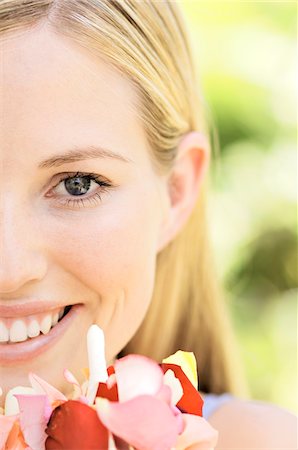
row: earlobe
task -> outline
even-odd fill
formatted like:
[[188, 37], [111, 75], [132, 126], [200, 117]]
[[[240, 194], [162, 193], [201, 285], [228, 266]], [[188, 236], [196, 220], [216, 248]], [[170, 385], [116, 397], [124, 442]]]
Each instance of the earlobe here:
[[162, 227], [159, 245], [159, 251], [172, 241], [188, 220], [195, 205], [200, 192], [200, 188], [205, 178], [205, 175], [209, 167], [210, 154], [209, 143], [205, 135], [199, 132], [193, 131], [184, 136], [180, 142], [178, 147], [176, 160], [167, 180], [167, 190], [169, 198], [169, 213], [166, 221]]

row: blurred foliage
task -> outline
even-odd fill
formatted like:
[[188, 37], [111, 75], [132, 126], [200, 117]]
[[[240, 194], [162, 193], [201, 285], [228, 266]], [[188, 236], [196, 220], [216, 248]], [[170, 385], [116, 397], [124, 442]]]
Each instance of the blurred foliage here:
[[295, 81], [297, 75], [296, 62], [297, 3], [289, 1], [204, 1], [180, 0], [189, 33], [205, 102], [204, 107], [213, 132], [214, 154], [211, 170], [212, 182], [209, 205], [209, 220], [219, 272], [227, 294], [227, 300], [235, 327], [252, 397], [258, 399], [273, 402], [297, 413], [297, 277], [297, 209], [296, 101], [294, 93]]

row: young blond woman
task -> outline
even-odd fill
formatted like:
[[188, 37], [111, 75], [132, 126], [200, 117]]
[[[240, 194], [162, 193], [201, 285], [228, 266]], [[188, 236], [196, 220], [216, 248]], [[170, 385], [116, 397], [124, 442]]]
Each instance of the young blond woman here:
[[197, 359], [201, 393], [209, 407], [208, 420], [219, 432], [218, 449], [296, 449], [296, 420], [293, 414], [277, 406], [246, 399], [247, 393], [236, 357], [237, 353], [213, 262], [206, 213], [211, 152], [196, 75], [183, 19], [177, 3], [168, 1], [58, 0], [0, 0], [1, 83], [0, 164], [1, 259], [0, 286], [0, 379], [4, 393], [14, 386], [27, 383], [27, 374], [31, 370], [67, 394], [69, 389], [61, 373], [66, 366], [82, 381], [81, 368], [87, 365], [85, 334], [92, 323], [96, 323], [105, 331], [107, 360], [111, 363], [120, 353], [142, 353], [159, 360], [179, 349], [193, 351]]

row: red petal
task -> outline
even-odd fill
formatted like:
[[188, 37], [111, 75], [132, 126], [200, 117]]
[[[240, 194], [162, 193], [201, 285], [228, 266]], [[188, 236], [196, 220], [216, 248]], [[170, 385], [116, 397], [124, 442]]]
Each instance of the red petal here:
[[[118, 391], [117, 384], [115, 384], [110, 388], [108, 388], [106, 383], [104, 383], [100, 382], [97, 391], [96, 396], [106, 398], [111, 401], [118, 401]], [[109, 376], [115, 374], [114, 366], [110, 365], [107, 369], [107, 371]]]
[[106, 383], [104, 383], [100, 382], [97, 391], [96, 396], [105, 398], [111, 401], [118, 401], [118, 393], [117, 384], [115, 384], [110, 388], [107, 387]]
[[113, 365], [112, 365], [108, 367], [107, 370], [109, 376], [115, 373], [115, 370]]
[[169, 369], [173, 370], [175, 374], [176, 378], [178, 378], [181, 383], [183, 390], [183, 395], [179, 401], [176, 406], [183, 412], [200, 416], [202, 416], [202, 409], [204, 401], [199, 393], [188, 378], [183, 371], [180, 366], [174, 364], [162, 363], [161, 367], [164, 373]]
[[96, 411], [87, 405], [75, 400], [69, 400], [56, 408], [53, 412], [49, 421], [46, 431], [48, 435], [45, 445], [46, 450], [95, 450], [108, 448], [108, 431], [99, 419]]

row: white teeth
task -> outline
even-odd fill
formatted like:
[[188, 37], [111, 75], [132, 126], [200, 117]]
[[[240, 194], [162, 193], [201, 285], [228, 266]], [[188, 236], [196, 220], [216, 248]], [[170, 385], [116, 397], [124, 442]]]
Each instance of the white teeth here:
[[7, 342], [9, 339], [9, 331], [8, 329], [3, 322], [0, 322], [0, 342]]
[[0, 319], [0, 343], [13, 342], [21, 342], [31, 338], [37, 337], [40, 333], [47, 334], [57, 323], [59, 319], [63, 316], [65, 308], [61, 308], [60, 310], [55, 313], [49, 313], [43, 316], [30, 316], [13, 320], [13, 319]]
[[38, 336], [40, 333], [40, 328], [38, 323], [36, 319], [33, 319], [30, 323], [28, 327], [27, 333], [30, 338]]
[[14, 321], [10, 329], [10, 341], [13, 342], [19, 342], [23, 341], [27, 339], [27, 329], [25, 324], [23, 320], [17, 320], [15, 321]]
[[52, 319], [51, 314], [47, 314], [42, 320], [40, 326], [41, 331], [43, 334], [47, 334], [50, 330], [52, 325]]
[[52, 326], [56, 325], [59, 319], [59, 314], [57, 311], [57, 313], [53, 315], [52, 320]]

